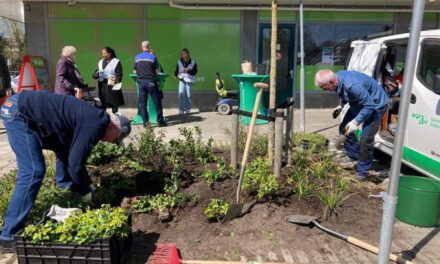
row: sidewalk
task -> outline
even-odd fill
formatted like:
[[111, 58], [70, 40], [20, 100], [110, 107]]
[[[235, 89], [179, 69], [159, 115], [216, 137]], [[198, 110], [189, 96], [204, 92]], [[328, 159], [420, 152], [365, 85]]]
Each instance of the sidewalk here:
[[[440, 228], [421, 228], [405, 224], [401, 222], [397, 221], [395, 228], [392, 249], [393, 253], [407, 252], [415, 256], [414, 263], [424, 263], [431, 264], [440, 263], [440, 236], [438, 236]], [[224, 133], [226, 129], [230, 129], [231, 123], [231, 116], [223, 116], [213, 112], [196, 112], [186, 116], [178, 116], [178, 109], [165, 109], [165, 115], [169, 120], [169, 126], [162, 128], [155, 128], [165, 132], [165, 140], [169, 140], [179, 135], [178, 128], [184, 126], [192, 127], [197, 126], [201, 127], [203, 138], [213, 137], [215, 146], [225, 146], [229, 145], [229, 139]], [[347, 245], [344, 249], [345, 254], [337, 255], [333, 252], [341, 252], [341, 249], [334, 248], [331, 244], [324, 245], [330, 249], [325, 252], [318, 252], [317, 250], [311, 249], [306, 252], [294, 250], [296, 246], [292, 245], [288, 248], [281, 248], [274, 251], [268, 250], [268, 256], [245, 256], [249, 259], [271, 259], [275, 261], [291, 263], [317, 263], [324, 259], [322, 256], [332, 254], [333, 263], [376, 263], [376, 256], [347, 243]], [[312, 109], [306, 111], [306, 132], [318, 132], [332, 139], [338, 134], [338, 120], [331, 119], [331, 109]], [[10, 148], [5, 134], [0, 134], [0, 177], [8, 170], [15, 168], [15, 156]], [[16, 263], [15, 255], [11, 255], [4, 256], [0, 256], [0, 264], [7, 264]], [[142, 126], [133, 126], [132, 133], [129, 138], [134, 138], [143, 130]], [[122, 109], [121, 112], [131, 118], [136, 114], [135, 109]], [[295, 111], [294, 119], [295, 131], [299, 131], [299, 111]], [[267, 125], [257, 126], [257, 131], [263, 131], [267, 130]], [[379, 240], [379, 236], [373, 245], [378, 246]], [[0, 122], [0, 128], [4, 125]], [[323, 243], [326, 243], [324, 238]]]

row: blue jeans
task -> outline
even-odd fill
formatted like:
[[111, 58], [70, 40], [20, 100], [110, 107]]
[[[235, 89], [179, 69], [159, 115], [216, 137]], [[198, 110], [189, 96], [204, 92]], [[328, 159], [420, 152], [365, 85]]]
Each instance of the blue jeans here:
[[141, 110], [141, 114], [143, 121], [144, 127], [148, 123], [149, 119], [148, 111], [147, 110], [148, 94], [150, 94], [152, 98], [155, 108], [157, 116], [157, 123], [164, 123], [161, 94], [157, 86], [157, 82], [154, 80], [150, 80], [140, 79], [138, 80], [139, 92], [139, 103]]
[[178, 93], [179, 99], [179, 112], [184, 112], [189, 113], [191, 108], [191, 98], [190, 94], [192, 83], [185, 82], [181, 80], [179, 82], [179, 89]]
[[[357, 168], [357, 172], [360, 177], [367, 177], [372, 164], [374, 152], [374, 138], [379, 129], [381, 119], [386, 111], [386, 107], [381, 108], [381, 109], [374, 111], [370, 117], [363, 123], [362, 132], [360, 143], [356, 138], [353, 132], [348, 136], [345, 145], [345, 149], [347, 154], [350, 158], [358, 161]], [[354, 110], [350, 108], [347, 112], [339, 128], [340, 133], [344, 133], [346, 125], [356, 117], [360, 110]]]
[[24, 223], [33, 205], [42, 183], [46, 170], [44, 158], [40, 142], [36, 135], [28, 128], [28, 122], [18, 111], [17, 103], [20, 94], [15, 94], [9, 98], [1, 108], [1, 116], [6, 128], [9, 142], [16, 156], [18, 171], [16, 178], [15, 188], [4, 217], [4, 226], [1, 234], [0, 239], [5, 240], [12, 240], [14, 235], [20, 230], [24, 228]]

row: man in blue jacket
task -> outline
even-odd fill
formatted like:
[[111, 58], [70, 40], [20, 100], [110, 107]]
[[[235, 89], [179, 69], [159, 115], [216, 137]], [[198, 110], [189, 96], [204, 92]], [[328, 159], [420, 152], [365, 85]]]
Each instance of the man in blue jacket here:
[[147, 110], [148, 94], [152, 97], [152, 100], [154, 104], [157, 116], [157, 122], [159, 127], [166, 126], [167, 124], [163, 117], [162, 100], [157, 81], [157, 73], [159, 73], [159, 65], [156, 56], [151, 53], [151, 49], [149, 41], [144, 41], [141, 43], [142, 53], [135, 56], [134, 60], [135, 60], [133, 68], [135, 73], [137, 74], [137, 79], [139, 91], [139, 103], [141, 110], [141, 114], [143, 121], [143, 126], [146, 127], [149, 122], [149, 114]]
[[[386, 92], [379, 84], [376, 80], [362, 73], [351, 71], [340, 71], [336, 73], [329, 70], [321, 70], [315, 74], [315, 85], [327, 91], [336, 91], [341, 99], [341, 105], [348, 103], [350, 107], [346, 114], [339, 128], [341, 134], [345, 134], [347, 137], [345, 144], [345, 149], [347, 154], [351, 159], [358, 160], [357, 171], [358, 173], [357, 178], [360, 180], [366, 180], [368, 176], [368, 172], [372, 165], [374, 148], [374, 137], [380, 126], [380, 121], [387, 108], [388, 96]], [[362, 123], [362, 135], [359, 143], [353, 132], [359, 129]]]
[[13, 244], [13, 236], [24, 227], [24, 223], [35, 201], [45, 174], [45, 162], [42, 150], [46, 149], [53, 150], [57, 157], [56, 183], [60, 188], [67, 189], [82, 195], [85, 202], [91, 201], [93, 189], [85, 165], [92, 148], [101, 140], [107, 142], [118, 143], [131, 132], [130, 122], [126, 117], [113, 114], [107, 114], [104, 110], [98, 109], [84, 101], [79, 100], [73, 97], [46, 92], [24, 91], [8, 98], [1, 108], [1, 117], [6, 128], [9, 142], [16, 156], [18, 171], [15, 188], [4, 217], [4, 225], [0, 237], [0, 251], [11, 252]]

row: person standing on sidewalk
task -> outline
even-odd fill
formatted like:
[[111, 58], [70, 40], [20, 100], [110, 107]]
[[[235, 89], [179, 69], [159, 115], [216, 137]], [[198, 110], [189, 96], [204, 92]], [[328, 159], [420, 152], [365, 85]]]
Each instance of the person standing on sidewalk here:
[[57, 157], [56, 172], [56, 185], [62, 189], [68, 189], [82, 195], [84, 203], [92, 200], [92, 193], [94, 189], [85, 167], [88, 157], [92, 149], [100, 140], [119, 144], [131, 131], [130, 121], [124, 116], [112, 114], [107, 114], [104, 110], [96, 108], [86, 102], [75, 98], [71, 96], [61, 95], [45, 91], [23, 91], [9, 97], [1, 108], [0, 114], [7, 131], [9, 143], [16, 156], [18, 171], [14, 190], [4, 217], [4, 225], [0, 237], [0, 252], [5, 253], [14, 251], [13, 245], [14, 235], [20, 230], [24, 228], [25, 221], [35, 201], [45, 175], [45, 161], [42, 150], [46, 149], [54, 151]]
[[0, 108], [8, 96], [12, 93], [11, 84], [11, 79], [7, 64], [5, 59], [1, 54], [0, 57]]
[[141, 110], [141, 114], [143, 121], [143, 126], [146, 127], [149, 122], [149, 117], [147, 109], [148, 93], [151, 96], [156, 110], [158, 126], [166, 126], [167, 124], [164, 119], [163, 114], [161, 95], [157, 83], [157, 74], [159, 71], [158, 62], [156, 56], [150, 53], [150, 43], [147, 41], [143, 41], [141, 44], [142, 53], [135, 56], [134, 71], [137, 75], [137, 79], [139, 91], [139, 103]]
[[174, 76], [179, 79], [179, 87], [178, 91], [179, 101], [179, 114], [189, 114], [191, 107], [191, 89], [192, 85], [195, 81], [195, 76], [197, 73], [197, 65], [195, 61], [191, 59], [188, 49], [184, 48], [181, 52], [181, 58], [178, 60], [175, 72], [174, 71]]
[[122, 81], [123, 71], [121, 63], [117, 57], [114, 49], [110, 47], [104, 47], [101, 51], [102, 58], [98, 63], [98, 68], [92, 76], [94, 79], [98, 79], [98, 94], [103, 108], [111, 107], [113, 113], [117, 113], [120, 106], [125, 104], [123, 94], [121, 89], [117, 90], [113, 90], [114, 86]]
[[83, 78], [75, 62], [76, 58], [77, 52], [76, 48], [72, 46], [63, 47], [61, 55], [57, 63], [56, 68], [55, 93], [60, 94], [75, 96], [75, 88], [82, 88], [86, 86]]
[[[353, 71], [339, 71], [336, 74], [330, 70], [321, 70], [316, 73], [315, 78], [315, 85], [327, 91], [336, 91], [341, 99], [341, 105], [348, 103], [350, 107], [345, 115], [339, 128], [340, 134], [345, 134], [347, 137], [344, 147], [349, 158], [358, 161], [357, 166], [357, 179], [362, 181], [367, 179], [369, 171], [372, 165], [374, 149], [374, 137], [380, 126], [380, 121], [387, 108], [388, 96], [386, 92], [379, 84], [376, 80], [362, 73]], [[359, 129], [362, 123], [362, 133], [360, 142], [356, 139], [354, 132]]]

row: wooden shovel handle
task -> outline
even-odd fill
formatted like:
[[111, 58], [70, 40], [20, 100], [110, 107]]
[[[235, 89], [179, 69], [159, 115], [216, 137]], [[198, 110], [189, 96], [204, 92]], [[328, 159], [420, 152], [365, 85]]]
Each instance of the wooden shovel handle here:
[[240, 174], [237, 191], [236, 198], [236, 202], [239, 203], [240, 192], [243, 179], [244, 172], [246, 165], [248, 157], [250, 146], [252, 139], [254, 129], [257, 115], [260, 102], [262, 96], [263, 90], [262, 88], [259, 88], [258, 92], [256, 96], [255, 103], [253, 110], [249, 129], [245, 146], [244, 153], [242, 158]]
[[[367, 250], [376, 254], [379, 254], [379, 249], [376, 247], [372, 245], [360, 240], [350, 236], [348, 236], [347, 239], [348, 242], [352, 244]], [[406, 260], [402, 258], [397, 255], [391, 253], [389, 257], [389, 259], [399, 264], [414, 264], [414, 263], [408, 260]]]

